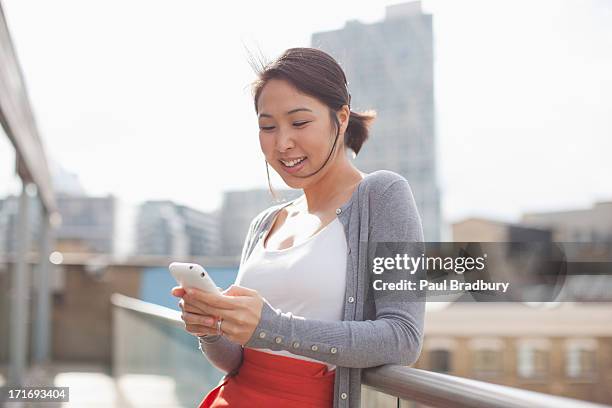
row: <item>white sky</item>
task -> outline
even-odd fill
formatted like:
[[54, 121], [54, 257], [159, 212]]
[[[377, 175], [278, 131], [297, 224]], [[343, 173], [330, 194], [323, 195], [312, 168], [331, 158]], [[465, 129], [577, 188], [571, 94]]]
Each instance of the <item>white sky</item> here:
[[[77, 173], [90, 195], [113, 193], [126, 202], [135, 203], [148, 199], [170, 199], [207, 211], [219, 206], [223, 190], [266, 186], [266, 171], [258, 141], [258, 128], [248, 85], [254, 79], [243, 45], [262, 50], [270, 60], [289, 47], [308, 46], [312, 32], [342, 28], [346, 20], [357, 19], [367, 23], [383, 19], [384, 6], [398, 1], [323, 1], [295, 2], [279, 1], [229, 2], [129, 0], [82, 1], [4, 0], [3, 4], [24, 73], [39, 127], [50, 155], [68, 170]], [[434, 14], [439, 171], [445, 220], [452, 222], [471, 214], [513, 220], [524, 211], [570, 208], [612, 198], [612, 74], [612, 2], [607, 0], [509, 1], [424, 1], [424, 9]], [[13, 154], [5, 137], [0, 137], [0, 196], [19, 189], [13, 174]], [[282, 187], [281, 179], [274, 177], [274, 186]]]

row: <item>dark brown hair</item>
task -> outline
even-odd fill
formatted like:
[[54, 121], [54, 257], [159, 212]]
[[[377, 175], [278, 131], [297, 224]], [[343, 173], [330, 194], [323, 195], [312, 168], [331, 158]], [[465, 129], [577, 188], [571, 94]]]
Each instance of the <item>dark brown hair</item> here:
[[[262, 90], [268, 81], [272, 79], [282, 79], [287, 81], [301, 92], [317, 99], [329, 107], [330, 117], [338, 133], [340, 124], [335, 113], [345, 105], [351, 106], [351, 98], [345, 73], [336, 60], [326, 52], [313, 48], [290, 48], [275, 60], [269, 64], [251, 59], [251, 65], [257, 74], [257, 78], [252, 85], [252, 91], [256, 113], [259, 113], [257, 103]], [[376, 112], [372, 110], [359, 113], [351, 111], [348, 125], [344, 137], [344, 144], [356, 154], [358, 154], [364, 142], [368, 139], [370, 126], [376, 116]]]

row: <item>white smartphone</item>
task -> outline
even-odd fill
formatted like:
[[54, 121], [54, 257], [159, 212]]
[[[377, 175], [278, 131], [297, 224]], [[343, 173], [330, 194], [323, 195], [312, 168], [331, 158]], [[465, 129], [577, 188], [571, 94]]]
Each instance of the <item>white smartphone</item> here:
[[179, 285], [184, 288], [196, 288], [206, 292], [221, 293], [217, 286], [212, 279], [207, 271], [201, 265], [190, 263], [186, 263], [174, 262], [169, 265], [170, 272]]

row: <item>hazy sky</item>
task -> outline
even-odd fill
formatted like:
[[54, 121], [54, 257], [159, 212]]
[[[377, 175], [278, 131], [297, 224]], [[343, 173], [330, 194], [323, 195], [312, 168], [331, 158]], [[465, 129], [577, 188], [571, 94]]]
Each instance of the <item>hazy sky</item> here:
[[[289, 47], [309, 46], [312, 32], [342, 28], [346, 20], [357, 19], [367, 23], [384, 18], [384, 6], [398, 1], [312, 1], [299, 3], [282, 1], [230, 2], [128, 0], [82, 1], [4, 0], [3, 5], [22, 66], [39, 128], [50, 156], [78, 175], [90, 195], [113, 193], [130, 204], [149, 199], [170, 199], [207, 211], [219, 206], [222, 190], [266, 186], [266, 175], [249, 85], [254, 78], [243, 45], [255, 50], [259, 47], [270, 60]], [[544, 1], [434, 1], [424, 1], [424, 9], [434, 15], [437, 142], [439, 174], [444, 216], [449, 222], [474, 214], [512, 220], [522, 212], [588, 206], [594, 201], [612, 199], [612, 24], [612, 2], [607, 0]], [[13, 154], [5, 137], [0, 137], [0, 196], [18, 189], [13, 173]], [[274, 177], [274, 186], [283, 187], [279, 177]]]

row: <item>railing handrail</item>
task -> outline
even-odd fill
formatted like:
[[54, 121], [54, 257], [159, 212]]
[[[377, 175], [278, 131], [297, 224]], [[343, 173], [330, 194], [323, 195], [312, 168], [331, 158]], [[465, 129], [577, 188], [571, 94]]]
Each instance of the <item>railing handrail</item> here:
[[172, 323], [179, 326], [185, 326], [180, 318], [180, 312], [166, 307], [127, 296], [117, 293], [113, 293], [110, 300], [112, 305], [118, 307], [136, 312], [147, 315], [153, 318], [161, 319]]
[[0, 124], [14, 147], [17, 155], [17, 172], [25, 182], [33, 182], [37, 185], [38, 194], [47, 214], [54, 214], [57, 210], [56, 198], [52, 183], [52, 178], [47, 159], [46, 153], [40, 137], [32, 109], [24, 77], [9, 28], [6, 19], [2, 4], [0, 4], [0, 62], [3, 68], [0, 73]]
[[[124, 266], [154, 267], [167, 268], [170, 263], [176, 260], [176, 258], [164, 255], [149, 255], [137, 254], [125, 255], [102, 253], [62, 252], [62, 260], [61, 265], [65, 266], [70, 265], [81, 265], [101, 267]], [[181, 259], [182, 262], [190, 262], [213, 267], [230, 268], [237, 268], [239, 264], [239, 256], [194, 256]], [[6, 253], [0, 254], [0, 264], [16, 263], [18, 259], [16, 253], [12, 252]], [[26, 262], [33, 263], [38, 263], [40, 260], [37, 251], [31, 250], [27, 255]]]
[[472, 408], [476, 407], [499, 408], [522, 408], [526, 407], [535, 408], [553, 407], [558, 408], [603, 408], [607, 406], [569, 398], [555, 396], [537, 392], [444, 374], [409, 367], [393, 365], [388, 365], [364, 369], [362, 376], [362, 383], [380, 392], [400, 398], [426, 404], [433, 407], [443, 407]]
[[[598, 404], [495, 384], [419, 369], [396, 365], [387, 365], [378, 367], [363, 369], [362, 383], [378, 391], [401, 399], [410, 400], [436, 407], [478, 408], [482, 407], [491, 408], [547, 408], [551, 407], [560, 408], [603, 408], [607, 406]], [[172, 309], [115, 293], [111, 297], [111, 303], [115, 306], [171, 322], [179, 326], [183, 325], [179, 312]]]

